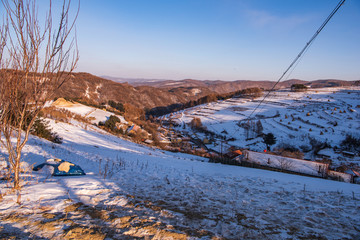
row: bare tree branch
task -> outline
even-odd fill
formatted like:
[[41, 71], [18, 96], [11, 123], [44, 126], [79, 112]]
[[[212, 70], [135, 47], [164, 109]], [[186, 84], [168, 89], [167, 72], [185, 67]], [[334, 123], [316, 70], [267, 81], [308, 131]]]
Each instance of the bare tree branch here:
[[14, 189], [21, 189], [19, 176], [21, 152], [28, 140], [31, 128], [46, 102], [52, 99], [56, 90], [70, 77], [77, 64], [79, 57], [76, 41], [76, 35], [72, 37], [80, 7], [80, 3], [76, 6], [77, 10], [74, 17], [71, 17], [72, 4], [71, 0], [64, 0], [59, 15], [59, 21], [52, 21], [55, 14], [51, 0], [45, 19], [45, 24], [41, 27], [38, 15], [36, 0], [0, 0], [5, 10], [4, 20], [0, 28], [0, 136], [0, 143], [8, 150], [8, 161], [14, 174]]

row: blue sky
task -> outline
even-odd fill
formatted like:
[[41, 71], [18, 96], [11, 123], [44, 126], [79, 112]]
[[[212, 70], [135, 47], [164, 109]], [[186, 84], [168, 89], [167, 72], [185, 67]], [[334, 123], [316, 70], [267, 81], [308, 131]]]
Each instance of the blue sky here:
[[[170, 79], [231, 80], [277, 80], [337, 4], [339, 0], [319, 0], [313, 1], [301, 0], [141, 0], [83, 0], [77, 22], [77, 37], [80, 54], [79, 66], [75, 71], [83, 71], [98, 75], [107, 75], [117, 77]], [[360, 80], [360, 0], [347, 0], [316, 40], [289, 77], [309, 80], [331, 78], [350, 80]]]

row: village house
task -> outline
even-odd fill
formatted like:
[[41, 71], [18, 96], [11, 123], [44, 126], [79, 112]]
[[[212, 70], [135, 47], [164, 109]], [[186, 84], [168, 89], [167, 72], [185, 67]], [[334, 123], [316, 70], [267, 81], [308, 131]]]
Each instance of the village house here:
[[138, 125], [134, 124], [132, 124], [127, 130], [127, 134], [135, 134], [140, 128]]

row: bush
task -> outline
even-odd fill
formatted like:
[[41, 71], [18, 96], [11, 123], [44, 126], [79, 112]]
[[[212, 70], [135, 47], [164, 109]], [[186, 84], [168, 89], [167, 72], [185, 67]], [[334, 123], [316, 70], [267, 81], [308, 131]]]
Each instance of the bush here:
[[31, 129], [30, 133], [39, 137], [46, 139], [55, 143], [60, 144], [63, 142], [61, 137], [59, 136], [55, 133], [51, 131], [47, 122], [40, 118], [39, 118], [37, 119], [36, 119]]
[[282, 151], [280, 150], [284, 151], [295, 152], [300, 150], [296, 147], [287, 143], [281, 143], [276, 146], [276, 151]]
[[321, 149], [330, 148], [331, 148], [331, 145], [326, 141], [327, 142], [323, 142], [315, 138], [309, 137], [309, 142], [312, 147], [312, 149], [316, 155]]
[[300, 148], [303, 152], [310, 152], [312, 149], [312, 147], [308, 145], [301, 145]]
[[282, 143], [278, 145], [277, 146], [275, 150], [279, 155], [287, 157], [290, 157], [302, 159], [303, 157], [303, 153], [296, 147], [287, 143]]
[[198, 129], [202, 128], [203, 126], [200, 118], [198, 118], [196, 117], [192, 119], [190, 123], [191, 128]]
[[349, 134], [347, 134], [345, 139], [341, 142], [341, 148], [345, 150], [351, 151], [355, 151], [359, 152], [360, 150], [360, 138], [355, 137]]

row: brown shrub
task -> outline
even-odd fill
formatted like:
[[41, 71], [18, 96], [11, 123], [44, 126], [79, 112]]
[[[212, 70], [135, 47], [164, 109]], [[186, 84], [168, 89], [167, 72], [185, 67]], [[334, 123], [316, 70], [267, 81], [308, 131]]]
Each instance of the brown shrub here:
[[82, 116], [78, 114], [72, 112], [63, 108], [58, 108], [51, 106], [49, 107], [45, 107], [42, 111], [42, 116], [58, 121], [68, 123], [70, 123], [71, 119], [74, 119], [80, 122], [86, 123], [90, 123], [90, 119]]
[[200, 118], [196, 117], [192, 119], [190, 123], [190, 126], [193, 128], [198, 129], [202, 128], [202, 123]]
[[296, 151], [290, 151], [282, 149], [278, 149], [277, 152], [278, 152], [280, 156], [294, 158], [299, 159], [303, 159], [304, 155], [303, 152], [299, 151], [300, 150]]

